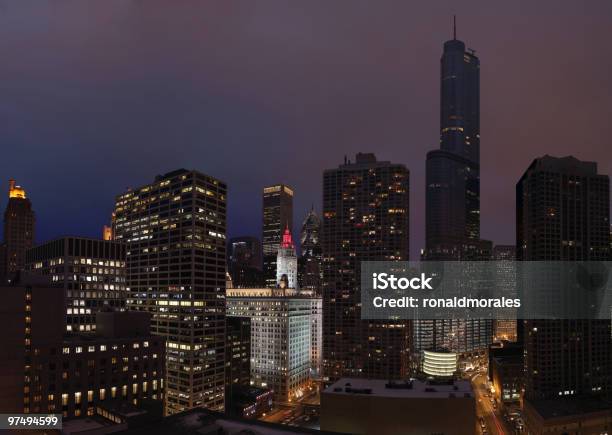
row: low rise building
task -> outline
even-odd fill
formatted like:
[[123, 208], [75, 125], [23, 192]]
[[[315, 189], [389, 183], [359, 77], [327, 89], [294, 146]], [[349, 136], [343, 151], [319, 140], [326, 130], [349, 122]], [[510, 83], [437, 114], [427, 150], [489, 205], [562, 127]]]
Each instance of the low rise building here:
[[247, 418], [258, 418], [271, 411], [273, 403], [273, 393], [271, 390], [250, 386], [243, 386], [234, 384], [229, 387], [230, 392], [226, 394], [226, 406], [225, 411], [227, 415], [231, 416]]
[[324, 390], [321, 395], [321, 430], [356, 434], [389, 435], [403, 434], [420, 435], [442, 434], [447, 435], [468, 435], [476, 433], [476, 408], [475, 397], [470, 382], [466, 380], [453, 380], [437, 382], [414, 380], [395, 382], [376, 379], [342, 378]]
[[26, 270], [48, 277], [51, 282], [65, 288], [66, 314], [66, 331], [79, 333], [94, 331], [96, 326], [96, 313], [100, 310], [108, 307], [118, 310], [124, 309], [126, 304], [126, 245], [119, 242], [79, 237], [63, 237], [34, 247], [26, 252]]
[[525, 434], [532, 435], [599, 434], [612, 433], [612, 401], [594, 397], [561, 397], [557, 399], [531, 400], [525, 399], [523, 405], [523, 416], [525, 424]]
[[51, 287], [47, 284], [28, 281], [0, 288], [3, 295], [3, 303], [0, 307], [3, 329], [0, 345], [6, 356], [0, 360], [0, 412], [39, 413], [61, 413], [65, 419], [94, 414], [96, 406], [102, 404], [126, 402], [137, 406], [143, 400], [152, 399], [161, 402], [164, 397], [164, 371], [165, 343], [163, 338], [149, 334], [150, 315], [146, 313], [108, 311], [98, 312], [96, 317], [97, 329], [95, 334], [65, 335], [65, 295], [63, 287]]
[[493, 394], [496, 401], [502, 405], [506, 405], [519, 402], [524, 368], [522, 355], [501, 355], [492, 358], [489, 370], [491, 374], [491, 380], [493, 388]]

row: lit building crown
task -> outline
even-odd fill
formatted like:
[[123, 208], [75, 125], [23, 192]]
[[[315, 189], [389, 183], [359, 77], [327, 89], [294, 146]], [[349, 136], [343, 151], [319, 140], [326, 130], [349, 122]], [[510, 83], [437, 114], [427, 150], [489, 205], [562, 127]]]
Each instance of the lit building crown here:
[[292, 238], [291, 232], [290, 232], [288, 227], [286, 227], [285, 231], [284, 231], [281, 244], [281, 248], [291, 248], [291, 249], [295, 248]]
[[26, 194], [25, 189], [22, 188], [22, 187], [15, 184], [15, 180], [11, 179], [10, 181], [9, 179], [9, 198], [15, 198], [26, 199]]

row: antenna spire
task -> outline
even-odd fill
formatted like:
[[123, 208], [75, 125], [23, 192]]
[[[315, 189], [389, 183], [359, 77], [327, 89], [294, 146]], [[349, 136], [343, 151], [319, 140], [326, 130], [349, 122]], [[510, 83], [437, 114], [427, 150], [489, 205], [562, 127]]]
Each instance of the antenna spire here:
[[453, 40], [456, 40], [456, 16], [454, 13], [453, 18]]

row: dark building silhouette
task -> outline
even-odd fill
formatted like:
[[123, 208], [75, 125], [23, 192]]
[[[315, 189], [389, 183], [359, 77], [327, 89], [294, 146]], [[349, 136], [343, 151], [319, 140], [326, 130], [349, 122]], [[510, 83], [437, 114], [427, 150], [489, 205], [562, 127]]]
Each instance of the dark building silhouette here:
[[262, 246], [260, 241], [255, 237], [244, 236], [229, 239], [227, 256], [228, 272], [230, 274], [234, 287], [238, 288], [245, 287], [256, 287], [263, 286], [262, 257]]
[[300, 235], [301, 254], [298, 260], [298, 277], [299, 287], [302, 289], [312, 290], [316, 294], [321, 295], [322, 271], [321, 263], [322, 257], [320, 237], [321, 227], [321, 220], [312, 207], [303, 222]]
[[355, 163], [347, 162], [335, 169], [325, 170], [323, 178], [323, 222], [321, 235], [323, 262], [323, 354], [324, 376], [333, 380], [344, 376], [390, 379], [400, 378], [406, 375], [408, 367], [410, 330], [408, 322], [370, 321], [361, 320], [360, 305], [360, 262], [369, 260], [390, 261], [407, 261], [409, 257], [409, 170], [403, 165], [377, 160], [373, 154], [357, 154]]
[[[460, 260], [467, 261], [490, 260], [492, 247], [491, 242], [480, 239], [480, 183], [479, 172], [480, 126], [480, 62], [473, 50], [466, 50], [465, 43], [456, 38], [456, 31], [452, 40], [445, 42], [441, 59], [440, 96], [440, 149], [428, 152], [426, 162], [426, 245], [423, 255], [423, 260], [436, 261]], [[460, 320], [421, 320], [415, 322], [415, 349], [419, 351], [426, 350], [448, 350], [462, 354], [485, 351], [492, 340], [492, 322], [488, 320]]]
[[85, 332], [94, 331], [96, 326], [96, 312], [104, 308], [125, 309], [126, 299], [126, 245], [119, 242], [77, 237], [65, 237], [42, 244], [26, 251], [26, 270], [48, 277], [51, 282], [64, 288], [66, 301], [66, 330], [70, 332]]
[[151, 333], [167, 338], [167, 380], [166, 411], [171, 414], [199, 406], [215, 409], [224, 409], [225, 353], [226, 211], [226, 185], [217, 179], [193, 170], [180, 169], [157, 177], [152, 183], [128, 191], [116, 197], [113, 234], [116, 240], [127, 243], [126, 259], [128, 294], [127, 305], [129, 309], [147, 311], [153, 314]]
[[[516, 185], [517, 223], [517, 260], [524, 261], [597, 261], [610, 260], [609, 179], [607, 175], [598, 174], [596, 162], [584, 162], [570, 156], [559, 158], [546, 155], [533, 161]], [[525, 346], [525, 397], [537, 409], [540, 400], [557, 399], [570, 396], [576, 400], [583, 396], [602, 395], [610, 396], [612, 388], [612, 346], [609, 320], [523, 320], [520, 340]]]
[[228, 316], [226, 319], [226, 335], [227, 339], [226, 362], [227, 367], [226, 374], [226, 388], [232, 384], [249, 386], [250, 382], [251, 337], [251, 319], [248, 317], [236, 317]]
[[1, 287], [3, 302], [0, 306], [3, 333], [0, 339], [3, 355], [0, 359], [0, 412], [23, 413], [60, 413], [65, 419], [94, 415], [97, 405], [126, 404], [139, 406], [145, 400], [156, 401], [161, 411], [164, 385], [165, 344], [162, 338], [150, 335], [150, 314], [144, 313], [106, 311], [98, 313], [96, 333], [65, 336], [65, 293], [63, 287], [52, 287], [41, 276], [25, 276], [22, 272], [11, 285]]
[[263, 214], [262, 237], [263, 259], [263, 268], [265, 285], [269, 287], [275, 287], [277, 279], [277, 272], [276, 263], [278, 250], [281, 243], [283, 233], [287, 227], [292, 234], [293, 222], [293, 198], [294, 192], [289, 186], [282, 184], [266, 186], [263, 190]]
[[12, 279], [16, 273], [24, 269], [25, 263], [25, 254], [27, 249], [31, 248], [34, 244], [35, 216], [31, 203], [22, 187], [16, 185], [12, 178], [9, 182], [9, 200], [4, 215], [4, 242], [0, 248], [0, 280]]
[[480, 191], [479, 168], [480, 130], [480, 62], [473, 50], [466, 50], [465, 43], [456, 39], [456, 33], [452, 40], [445, 42], [441, 62], [440, 93], [440, 149], [427, 153], [426, 174], [426, 252], [428, 257], [448, 259], [465, 257], [463, 246], [467, 239], [472, 243], [480, 238]]

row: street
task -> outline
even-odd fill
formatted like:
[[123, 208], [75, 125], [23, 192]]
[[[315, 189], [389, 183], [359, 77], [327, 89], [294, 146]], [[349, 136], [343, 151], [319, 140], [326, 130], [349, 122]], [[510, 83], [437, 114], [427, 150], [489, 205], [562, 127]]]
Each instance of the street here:
[[[476, 398], [478, 433], [494, 435], [513, 435], [515, 432], [503, 418], [498, 407], [494, 407], [491, 402], [490, 393], [488, 393], [486, 385], [486, 374], [482, 373], [476, 373], [471, 379]], [[484, 420], [486, 431], [481, 428], [481, 418]]]

